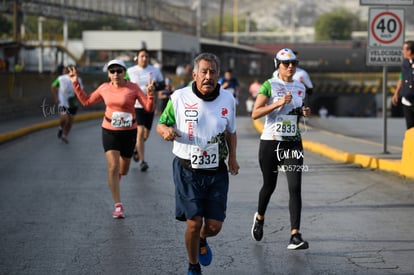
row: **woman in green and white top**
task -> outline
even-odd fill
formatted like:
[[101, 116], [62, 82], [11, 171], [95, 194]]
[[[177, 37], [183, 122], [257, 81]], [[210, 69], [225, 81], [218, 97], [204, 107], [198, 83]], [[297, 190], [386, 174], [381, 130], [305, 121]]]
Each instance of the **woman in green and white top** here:
[[252, 113], [252, 118], [257, 119], [265, 116], [265, 126], [260, 138], [259, 155], [259, 162], [263, 178], [263, 185], [259, 193], [258, 209], [255, 214], [252, 229], [252, 237], [259, 242], [263, 236], [263, 230], [264, 218], [267, 206], [276, 187], [278, 171], [286, 172], [289, 190], [289, 205], [291, 229], [291, 236], [287, 249], [308, 249], [308, 243], [303, 241], [299, 232], [302, 206], [301, 193], [302, 172], [305, 168], [303, 164], [303, 150], [300, 130], [298, 126], [300, 116], [310, 116], [310, 109], [303, 106], [306, 90], [305, 86], [300, 82], [293, 79], [298, 61], [292, 50], [286, 48], [279, 51], [275, 58], [275, 65], [278, 70], [278, 75], [264, 82], [259, 90]]

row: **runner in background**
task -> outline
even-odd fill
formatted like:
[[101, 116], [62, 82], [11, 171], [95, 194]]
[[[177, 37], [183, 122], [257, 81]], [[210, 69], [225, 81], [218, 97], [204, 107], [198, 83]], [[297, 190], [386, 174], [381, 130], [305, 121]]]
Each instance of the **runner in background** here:
[[[78, 104], [74, 90], [69, 75], [68, 76], [69, 69], [76, 66], [71, 65], [67, 67], [63, 67], [61, 75], [55, 79], [51, 86], [51, 90], [54, 97], [55, 102], [58, 106], [58, 110], [60, 114], [60, 122], [57, 137], [67, 144], [68, 142], [68, 136], [73, 124], [74, 116], [76, 115], [78, 108]], [[78, 77], [79, 84], [83, 90], [82, 78]]]
[[257, 95], [259, 92], [261, 85], [261, 83], [256, 79], [255, 78], [251, 84], [250, 84], [249, 88], [249, 92], [253, 99], [255, 100], [257, 96]]
[[240, 103], [239, 102], [239, 94], [240, 86], [239, 82], [237, 78], [233, 76], [233, 72], [231, 69], [227, 69], [229, 70], [225, 71], [223, 77], [220, 78], [218, 82], [221, 86], [221, 88], [226, 90], [233, 94], [233, 95], [236, 100], [236, 104]]
[[[137, 84], [144, 93], [146, 93], [149, 86], [154, 83], [157, 92], [163, 90], [165, 86], [164, 79], [159, 68], [149, 64], [150, 60], [149, 51], [145, 48], [138, 50], [136, 60], [138, 64], [127, 69], [127, 74], [126, 78], [132, 82]], [[137, 138], [133, 158], [136, 162], [140, 162], [140, 170], [145, 172], [149, 168], [148, 164], [145, 160], [145, 142], [149, 137], [153, 122], [154, 116], [154, 111], [149, 112], [145, 110], [138, 100], [136, 101], [135, 108], [137, 123]]]
[[154, 97], [154, 81], [147, 86], [147, 95], [135, 84], [125, 80], [126, 64], [121, 60], [112, 60], [107, 64], [109, 81], [102, 84], [91, 94], [87, 94], [82, 88], [79, 82], [78, 74], [76, 68], [69, 68], [69, 76], [78, 98], [83, 106], [88, 106], [96, 104], [103, 101], [106, 105], [104, 117], [102, 123], [102, 141], [107, 162], [108, 176], [108, 181], [114, 204], [113, 218], [125, 218], [124, 207], [121, 201], [120, 186], [121, 177], [128, 173], [131, 159], [136, 142], [137, 132], [137, 127], [134, 106], [137, 99], [141, 105], [148, 112], [153, 112], [155, 108]]
[[158, 92], [158, 98], [159, 104], [158, 115], [160, 115], [162, 113], [166, 106], [168, 101], [169, 101], [171, 94], [173, 93], [173, 89], [172, 82], [170, 78], [166, 78], [165, 81], [165, 88], [161, 91]]

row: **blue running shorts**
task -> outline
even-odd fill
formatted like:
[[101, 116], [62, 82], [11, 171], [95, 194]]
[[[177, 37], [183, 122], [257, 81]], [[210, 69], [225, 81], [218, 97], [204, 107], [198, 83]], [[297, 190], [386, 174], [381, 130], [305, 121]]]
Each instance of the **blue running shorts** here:
[[223, 160], [221, 167], [216, 171], [211, 171], [192, 169], [186, 165], [183, 165], [182, 159], [175, 157], [173, 161], [173, 176], [175, 187], [176, 213], [176, 219], [180, 221], [185, 221], [196, 216], [200, 216], [206, 219], [212, 219], [220, 221], [224, 221], [226, 215], [227, 201], [227, 197], [229, 185], [229, 176], [227, 171], [227, 167]]

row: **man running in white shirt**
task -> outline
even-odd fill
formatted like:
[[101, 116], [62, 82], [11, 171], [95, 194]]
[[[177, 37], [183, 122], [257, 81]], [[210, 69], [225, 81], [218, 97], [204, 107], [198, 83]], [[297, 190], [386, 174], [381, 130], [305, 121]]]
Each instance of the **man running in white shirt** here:
[[[68, 142], [68, 136], [73, 124], [74, 118], [77, 112], [78, 108], [78, 104], [74, 90], [68, 74], [68, 69], [76, 66], [71, 65], [63, 68], [63, 74], [58, 77], [54, 81], [51, 86], [51, 90], [54, 97], [55, 102], [58, 106], [59, 111], [60, 115], [60, 123], [58, 132], [57, 137], [67, 144]], [[83, 89], [83, 84], [80, 76], [78, 79], [81, 86]]]

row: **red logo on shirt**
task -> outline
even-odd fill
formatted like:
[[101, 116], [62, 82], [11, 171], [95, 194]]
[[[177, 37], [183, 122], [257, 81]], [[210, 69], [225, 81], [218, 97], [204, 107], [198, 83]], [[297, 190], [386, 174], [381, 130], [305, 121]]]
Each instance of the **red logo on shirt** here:
[[198, 107], [198, 103], [192, 104], [193, 105], [186, 103], [185, 104], [185, 109], [197, 109]]
[[198, 108], [198, 103], [192, 104], [185, 103], [185, 112], [184, 110], [185, 121], [187, 125], [188, 138], [191, 142], [193, 140], [194, 136], [194, 127], [197, 122], [198, 124], [198, 117], [199, 113]]
[[221, 114], [222, 116], [226, 116], [228, 113], [228, 112], [227, 108], [222, 108]]

